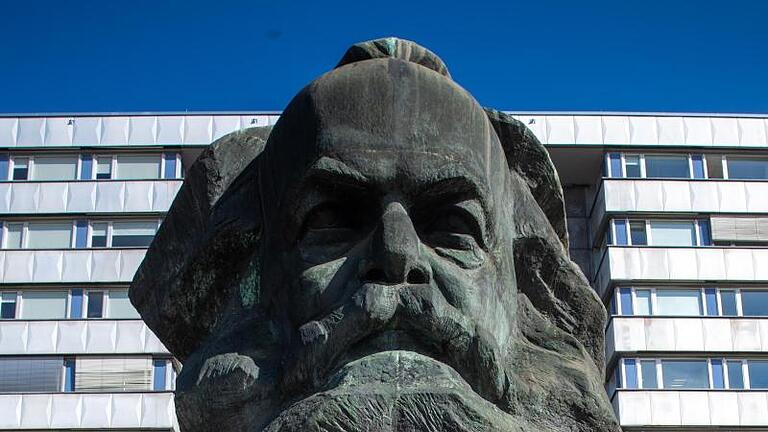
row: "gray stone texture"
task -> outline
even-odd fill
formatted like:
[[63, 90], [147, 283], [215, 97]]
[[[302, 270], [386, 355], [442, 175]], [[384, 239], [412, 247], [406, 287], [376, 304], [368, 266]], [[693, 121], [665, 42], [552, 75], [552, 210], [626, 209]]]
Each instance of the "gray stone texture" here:
[[293, 98], [273, 129], [251, 129], [219, 139], [195, 162], [131, 286], [130, 297], [144, 319], [184, 366], [177, 380], [177, 413], [183, 431], [619, 431], [603, 387], [603, 334], [605, 311], [579, 268], [569, 258], [563, 190], [546, 150], [525, 126], [502, 112], [485, 109], [451, 79], [443, 62], [433, 53], [409, 41], [390, 38], [353, 45], [336, 68], [312, 82]]

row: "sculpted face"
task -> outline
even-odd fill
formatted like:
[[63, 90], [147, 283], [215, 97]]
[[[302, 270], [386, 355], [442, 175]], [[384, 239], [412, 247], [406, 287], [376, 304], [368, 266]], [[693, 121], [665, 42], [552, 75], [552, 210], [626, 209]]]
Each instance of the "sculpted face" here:
[[502, 114], [487, 111], [448, 77], [444, 64], [431, 53], [409, 42], [385, 39], [351, 47], [339, 67], [312, 82], [293, 99], [271, 131], [251, 130], [216, 143], [196, 162], [131, 287], [131, 299], [152, 328], [184, 364], [177, 383], [176, 404], [182, 431], [287, 431], [619, 431], [602, 388], [602, 332], [606, 314], [581, 273], [567, 256], [561, 188], [544, 149], [522, 124]]
[[[278, 287], [272, 312], [283, 317], [287, 330], [300, 340], [299, 357], [291, 380], [306, 386], [307, 379], [319, 386], [326, 374], [348, 362], [376, 352], [408, 349], [442, 361], [468, 376], [478, 390], [499, 397], [499, 371], [478, 362], [478, 350], [487, 350], [493, 363], [514, 330], [516, 290], [511, 248], [511, 196], [505, 196], [504, 156], [484, 111], [462, 90], [447, 80], [434, 79], [436, 74], [413, 64], [405, 72], [401, 61], [379, 60], [340, 69], [317, 81], [311, 90], [311, 116], [322, 126], [314, 141], [303, 142], [291, 133], [274, 144], [280, 153], [313, 155], [306, 166], [304, 157], [285, 169], [299, 174], [280, 186], [278, 204], [266, 230], [265, 247], [271, 257], [262, 274], [268, 285]], [[327, 107], [339, 93], [362, 91], [341, 109]], [[381, 99], [400, 98], [399, 106], [381, 107]], [[381, 83], [374, 89], [365, 89], [372, 78]], [[286, 123], [297, 113], [286, 111]], [[307, 122], [307, 113], [301, 109], [301, 121]], [[420, 121], [426, 112], [434, 121]], [[444, 112], [460, 114], [441, 117]], [[439, 106], [426, 101], [440, 100]]]

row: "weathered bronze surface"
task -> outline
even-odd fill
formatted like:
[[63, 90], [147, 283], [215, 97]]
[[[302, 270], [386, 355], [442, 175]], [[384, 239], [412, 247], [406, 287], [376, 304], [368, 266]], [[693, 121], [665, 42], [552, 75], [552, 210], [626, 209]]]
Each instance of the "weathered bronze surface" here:
[[568, 255], [562, 189], [546, 150], [525, 126], [503, 113], [485, 109], [452, 80], [439, 57], [412, 42], [390, 38], [353, 45], [336, 68], [312, 82], [292, 100], [275, 126], [233, 133], [212, 144], [196, 161], [132, 284], [130, 297], [148, 324], [184, 366], [177, 381], [177, 411], [183, 431], [619, 431], [603, 388], [603, 346], [604, 308]]

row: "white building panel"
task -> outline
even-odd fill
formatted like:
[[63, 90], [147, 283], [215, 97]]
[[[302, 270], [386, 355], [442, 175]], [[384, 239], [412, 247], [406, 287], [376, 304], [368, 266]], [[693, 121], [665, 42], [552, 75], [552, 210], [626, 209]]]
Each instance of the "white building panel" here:
[[602, 120], [603, 133], [604, 133], [603, 141], [605, 145], [624, 144], [630, 143], [630, 125], [629, 118], [625, 116], [604, 116]]
[[74, 126], [72, 118], [56, 117], [47, 118], [45, 122], [44, 141], [44, 146], [57, 147], [64, 147], [71, 146], [74, 133]]
[[31, 325], [27, 326], [27, 353], [32, 354], [56, 353], [56, 347], [58, 328], [56, 321], [43, 321], [41, 322], [33, 322], [37, 325]]
[[658, 131], [656, 118], [651, 116], [641, 117], [643, 116], [633, 116], [629, 118], [629, 128], [630, 136], [629, 143], [633, 145], [658, 145]]
[[157, 119], [157, 137], [156, 142], [159, 144], [170, 144], [179, 145], [183, 143], [184, 116], [159, 116]]
[[73, 145], [78, 146], [96, 146], [101, 144], [101, 129], [102, 117], [93, 116], [95, 117], [79, 117], [74, 119], [73, 124], [74, 131], [73, 140]]
[[76, 320], [42, 321], [0, 321], [0, 355], [60, 354], [64, 355], [83, 354], [168, 354], [169, 352], [141, 320]]
[[210, 144], [213, 140], [213, 131], [212, 116], [186, 116], [185, 118], [183, 143], [193, 145]]
[[745, 186], [743, 182], [720, 182], [717, 184], [718, 192], [718, 202], [720, 206], [721, 212], [725, 212], [724, 208], [736, 212], [745, 212], [747, 209]]
[[[111, 428], [137, 429], [142, 428], [176, 429], [176, 422], [172, 393], [128, 394], [93, 394], [62, 393], [49, 395], [23, 394], [0, 394], [0, 428], [19, 430], [44, 429], [88, 429], [103, 430]], [[128, 422], [139, 419], [134, 423]]]
[[725, 427], [763, 427], [768, 425], [768, 406], [766, 402], [766, 392], [758, 391], [739, 392], [727, 391], [667, 391], [663, 390], [647, 391], [617, 390], [612, 404], [623, 427], [670, 427], [683, 425], [692, 426]]
[[740, 145], [739, 122], [738, 118], [728, 118], [725, 117], [721, 118], [713, 118], [709, 119], [711, 124], [713, 135], [712, 144], [716, 146], [731, 146]]
[[130, 145], [145, 146], [156, 144], [157, 128], [157, 118], [154, 116], [133, 116], [129, 118], [128, 131], [128, 142]]
[[51, 427], [50, 421], [52, 416], [52, 395], [38, 394], [27, 394], [22, 396], [20, 427], [23, 429], [39, 429]]
[[[648, 281], [707, 281], [716, 280], [726, 282], [768, 282], [768, 265], [768, 249], [756, 248], [731, 248], [709, 247], [685, 248], [621, 247], [609, 246], [594, 281], [596, 290], [604, 294], [606, 288], [613, 281], [643, 280]], [[680, 266], [688, 266], [687, 270], [676, 270]], [[694, 252], [695, 260], [690, 259], [690, 251]], [[693, 274], [694, 278], [686, 277]]]
[[768, 140], [766, 137], [766, 123], [764, 119], [752, 118], [738, 118], [738, 124], [740, 140], [740, 145], [745, 147], [768, 146]]
[[[113, 249], [79, 250], [74, 249], [57, 251], [35, 250], [8, 250], [0, 251], [0, 260], [3, 260], [1, 279], [3, 283], [36, 282], [42, 283], [63, 282], [67, 283], [90, 282], [130, 282], [146, 251], [145, 249]], [[42, 268], [49, 265], [54, 271], [49, 268]], [[52, 266], [51, 262], [60, 264]]]
[[0, 147], [15, 147], [16, 145], [18, 134], [18, 130], [19, 118], [0, 118]]
[[17, 147], [39, 147], [44, 145], [45, 126], [46, 118], [20, 118], [18, 125]]
[[575, 143], [587, 145], [603, 145], [602, 120], [600, 116], [575, 116], [574, 119]]
[[126, 183], [124, 182], [106, 182], [98, 184], [96, 192], [96, 212], [121, 212], [124, 206]]
[[124, 212], [132, 212], [149, 211], [152, 209], [153, 191], [153, 182], [148, 182], [125, 182], [124, 191], [125, 200], [122, 207]]
[[159, 181], [157, 182], [153, 182], [152, 197], [152, 211], [165, 212], [169, 209], [176, 195], [180, 189], [183, 181]]
[[711, 146], [713, 141], [712, 132], [712, 126], [709, 118], [705, 117], [684, 117], [683, 119], [686, 137], [685, 144], [693, 146]]
[[10, 204], [11, 212], [16, 213], [31, 213], [35, 211], [38, 206], [39, 191], [40, 183], [14, 183], [12, 186], [13, 189], [11, 195]]
[[241, 129], [241, 117], [232, 115], [212, 116], [212, 142], [234, 131]]
[[270, 120], [269, 116], [263, 115], [244, 115], [240, 117], [240, 127], [244, 129], [246, 128], [259, 127], [271, 125]]
[[[85, 212], [94, 211], [96, 207], [96, 198], [97, 182], [73, 182], [68, 184], [66, 199], [66, 205], [63, 212]], [[62, 212], [60, 208], [58, 212]]]
[[11, 197], [12, 183], [0, 183], [0, 213], [7, 213], [10, 208]]
[[517, 116], [513, 116], [523, 123], [537, 138], [541, 143], [546, 144], [547, 142], [547, 130], [546, 117], [539, 115], [521, 115]]
[[659, 317], [628, 317], [616, 316], [611, 319], [606, 334], [606, 340], [612, 341], [607, 345], [606, 354], [608, 360], [618, 353], [655, 352], [748, 353], [768, 352], [768, 337], [764, 333], [768, 328], [768, 319], [760, 318], [684, 317], [673, 318]]
[[547, 129], [547, 142], [549, 145], [562, 144], [572, 144], [576, 142], [574, 120], [573, 116], [548, 116], [546, 121]]
[[123, 146], [128, 144], [129, 126], [129, 118], [122, 116], [111, 116], [102, 118], [100, 145], [109, 146]]
[[686, 144], [685, 133], [685, 126], [682, 117], [657, 117], [658, 139], [658, 143], [661, 145], [675, 145], [677, 146]]
[[59, 183], [40, 183], [38, 190], [37, 211], [34, 213], [44, 213], [59, 212], [66, 207], [68, 195], [69, 184], [64, 182]]

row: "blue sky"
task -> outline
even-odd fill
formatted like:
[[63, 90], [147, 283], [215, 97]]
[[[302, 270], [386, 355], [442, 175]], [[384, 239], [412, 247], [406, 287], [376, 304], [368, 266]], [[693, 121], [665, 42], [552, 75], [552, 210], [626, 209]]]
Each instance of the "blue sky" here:
[[474, 94], [483, 105], [514, 111], [565, 110], [613, 111], [768, 112], [768, 1], [651, 0], [575, 1], [540, 0], [483, 2], [475, 1], [381, 1], [377, 2], [287, 1], [236, 1], [90, 0], [70, 1], [29, 0], [3, 2], [0, 32], [0, 112], [60, 112], [281, 110], [298, 89], [333, 66], [352, 42], [393, 35], [415, 40], [439, 54], [447, 64], [455, 80]]

